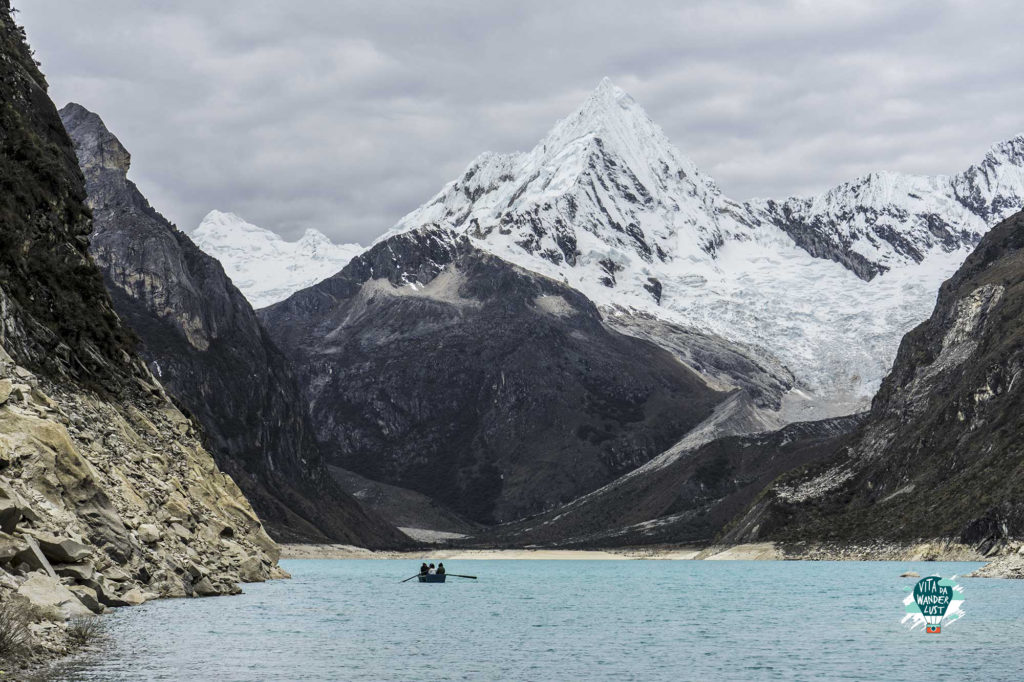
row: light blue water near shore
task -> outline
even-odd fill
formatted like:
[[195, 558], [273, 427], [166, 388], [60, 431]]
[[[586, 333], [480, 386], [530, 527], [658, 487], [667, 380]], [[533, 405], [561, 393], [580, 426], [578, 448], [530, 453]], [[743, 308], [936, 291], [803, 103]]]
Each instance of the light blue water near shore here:
[[294, 579], [245, 586], [246, 595], [199, 600], [164, 600], [105, 616], [112, 637], [106, 647], [63, 666], [53, 677], [71, 680], [421, 680], [761, 680], [864, 679], [909, 680], [945, 679], [1024, 680], [1024, 581], [964, 579], [966, 617], [934, 636], [902, 626], [904, 587], [915, 581], [898, 577], [905, 569], [946, 576], [966, 574], [980, 563], [611, 561], [452, 561], [448, 571], [478, 575], [478, 582], [453, 578], [441, 586], [398, 581], [418, 571], [419, 561], [282, 561]]

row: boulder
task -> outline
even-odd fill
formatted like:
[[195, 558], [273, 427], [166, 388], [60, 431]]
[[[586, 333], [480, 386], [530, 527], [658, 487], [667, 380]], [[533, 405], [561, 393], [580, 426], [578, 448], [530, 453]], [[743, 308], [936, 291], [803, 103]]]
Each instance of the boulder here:
[[920, 574], [914, 571], [910, 571], [902, 573], [900, 577], [911, 577], [915, 578], [920, 577]]
[[5, 532], [0, 532], [0, 563], [4, 563], [9, 561], [28, 549], [28, 545], [23, 539], [10, 535]]
[[212, 545], [216, 545], [222, 537], [230, 536], [233, 532], [229, 527], [215, 520], [211, 521], [200, 527], [198, 531], [201, 538]]
[[50, 560], [63, 563], [78, 563], [87, 559], [93, 554], [90, 547], [74, 540], [39, 531], [33, 531], [29, 533], [35, 538], [45, 556]]
[[13, 499], [0, 498], [0, 530], [6, 533], [10, 533], [14, 531], [18, 523], [22, 518], [23, 515], [22, 510], [17, 501]]
[[266, 574], [263, 563], [258, 557], [250, 556], [241, 561], [238, 570], [240, 578], [242, 582], [264, 582]]
[[27, 397], [32, 389], [29, 385], [22, 383], [15, 383], [12, 388], [12, 392], [9, 400], [15, 400], [27, 406]]
[[57, 564], [53, 565], [53, 569], [58, 576], [71, 578], [78, 582], [82, 582], [92, 580], [95, 576], [95, 569], [91, 562], [84, 563], [62, 564]]
[[188, 596], [188, 592], [183, 581], [179, 578], [173, 577], [169, 578], [151, 583], [150, 588], [158, 592], [161, 598], [183, 598]]
[[192, 538], [192, 533], [187, 529], [179, 523], [172, 523], [171, 528], [172, 532], [182, 540], [187, 541]]
[[170, 516], [184, 519], [188, 518], [190, 514], [187, 500], [179, 491], [175, 490], [169, 495], [168, 499], [163, 508]]
[[134, 606], [143, 604], [147, 599], [147, 595], [140, 588], [135, 587], [120, 595], [120, 600], [125, 605]]
[[35, 538], [29, 535], [23, 537], [26, 548], [15, 556], [12, 562], [16, 565], [19, 563], [27, 564], [31, 570], [42, 570], [49, 576], [56, 579], [56, 574], [51, 565], [40, 548]]
[[130, 580], [130, 575], [124, 570], [118, 566], [110, 566], [110, 567], [103, 569], [103, 574], [108, 580], [116, 582], [124, 582]]
[[194, 591], [196, 595], [202, 597], [211, 596], [215, 596], [222, 593], [213, 584], [209, 577], [203, 576], [193, 587]]
[[93, 612], [80, 600], [78, 596], [63, 585], [56, 578], [40, 573], [32, 573], [28, 578], [18, 589], [17, 593], [26, 598], [35, 607], [42, 618], [49, 620], [65, 620], [71, 617], [85, 615], [89, 615]]
[[189, 561], [186, 567], [193, 579], [197, 579], [208, 574], [208, 571], [201, 565], [194, 561]]
[[130, 560], [136, 552], [136, 547], [127, 528], [111, 502], [105, 495], [97, 495], [91, 500], [84, 503], [79, 503], [77, 509], [79, 517], [89, 526], [89, 539], [92, 544], [103, 549], [105, 553], [118, 563], [124, 563]]
[[9, 379], [0, 379], [0, 405], [1, 405], [7, 402], [13, 390], [13, 382]]
[[139, 540], [147, 544], [153, 544], [159, 541], [161, 537], [161, 533], [158, 527], [153, 524], [141, 524], [138, 528]]
[[104, 605], [100, 602], [97, 591], [87, 586], [81, 585], [73, 585], [68, 588], [79, 600], [83, 605], [89, 609], [92, 613], [97, 614], [103, 613], [105, 609]]
[[84, 581], [84, 584], [96, 591], [97, 597], [100, 603], [107, 607], [121, 607], [132, 605], [117, 595], [111, 584], [105, 581], [102, 576], [98, 574], [92, 579]]
[[30, 396], [33, 402], [50, 410], [54, 410], [57, 409], [57, 404], [47, 395], [43, 391], [37, 387], [33, 387], [30, 392]]
[[16, 591], [19, 586], [21, 581], [17, 579], [14, 575], [3, 570], [0, 570], [0, 587], [11, 592]]

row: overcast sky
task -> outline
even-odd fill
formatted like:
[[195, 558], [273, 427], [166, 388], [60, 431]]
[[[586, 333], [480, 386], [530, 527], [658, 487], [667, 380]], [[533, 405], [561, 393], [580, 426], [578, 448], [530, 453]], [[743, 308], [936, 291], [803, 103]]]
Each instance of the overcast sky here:
[[635, 97], [682, 151], [716, 179], [726, 194], [737, 199], [811, 193], [876, 169], [934, 174], [955, 172], [980, 159], [991, 144], [1024, 131], [1024, 53], [1019, 36], [1024, 10], [1019, 2], [886, 1], [721, 2], [552, 0], [414, 2], [374, 0], [14, 0], [58, 106], [73, 100], [98, 113], [133, 155], [132, 176], [155, 207], [188, 231], [212, 208], [229, 211], [293, 239], [310, 225], [339, 241], [369, 242], [439, 190], [482, 151], [529, 150], [559, 118], [571, 112], [605, 75]]

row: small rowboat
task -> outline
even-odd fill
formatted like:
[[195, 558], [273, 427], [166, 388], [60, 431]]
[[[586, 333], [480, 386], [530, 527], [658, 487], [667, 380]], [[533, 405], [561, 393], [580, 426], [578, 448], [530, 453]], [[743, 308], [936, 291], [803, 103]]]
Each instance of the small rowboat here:
[[419, 582], [424, 583], [444, 583], [446, 578], [446, 574], [428, 574], [422, 575], [422, 574], [418, 576]]
[[448, 574], [443, 573], [439, 574], [416, 574], [399, 582], [404, 583], [417, 578], [420, 583], [445, 583], [446, 577], [450, 576], [477, 580], [476, 576], [464, 575], [450, 573]]

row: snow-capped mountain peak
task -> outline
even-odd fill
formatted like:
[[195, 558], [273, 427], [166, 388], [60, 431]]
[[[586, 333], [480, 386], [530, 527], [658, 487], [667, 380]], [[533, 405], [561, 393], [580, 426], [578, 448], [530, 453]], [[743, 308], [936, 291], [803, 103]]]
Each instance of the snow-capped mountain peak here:
[[708, 193], [717, 194], [718, 190], [713, 180], [699, 171], [693, 163], [679, 152], [662, 130], [630, 95], [613, 84], [608, 78], [604, 78], [598, 86], [577, 110], [557, 123], [531, 154], [537, 163], [573, 154], [578, 146], [596, 146], [597, 150], [589, 147], [582, 156], [609, 154], [622, 160], [649, 194], [667, 190], [671, 186], [667, 181], [673, 174], [678, 181], [682, 175], [690, 178], [693, 185], [700, 188], [701, 194]]
[[1024, 191], [1024, 140], [1015, 138], [994, 147], [979, 164], [958, 175], [931, 177], [875, 172], [812, 197], [736, 202], [722, 196], [715, 182], [686, 158], [629, 95], [605, 79], [575, 111], [560, 121], [529, 153], [483, 154], [428, 203], [404, 217], [387, 235], [436, 226], [467, 235], [476, 245], [517, 264], [567, 282], [610, 311], [624, 306], [767, 349], [786, 363], [806, 387], [845, 404], [844, 412], [864, 404], [888, 369], [902, 335], [929, 314], [940, 282], [955, 270], [991, 224], [1020, 207]]
[[272, 231], [253, 225], [233, 213], [214, 210], [207, 214], [190, 236], [198, 247], [221, 262], [227, 274], [255, 308], [261, 308], [284, 299], [295, 291], [312, 285], [336, 273], [364, 248], [357, 244], [334, 244], [324, 233], [308, 227], [302, 237], [292, 242], [287, 241]]
[[203, 219], [196, 233], [201, 229], [205, 234], [222, 234], [250, 232], [255, 233], [264, 233], [273, 234], [268, 231], [246, 222], [234, 213], [211, 210]]
[[664, 133], [631, 97], [605, 79], [577, 110], [557, 123], [530, 152], [523, 154], [485, 154], [474, 161], [460, 179], [446, 186], [433, 200], [404, 218], [389, 235], [427, 224], [442, 225], [509, 250], [519, 250], [555, 265], [592, 267], [609, 286], [630, 263], [666, 262], [677, 256], [706, 259], [721, 241], [714, 207], [720, 196], [716, 184], [673, 146]]
[[991, 224], [1024, 207], [1024, 201], [1018, 189], [1024, 185], [1024, 134], [1019, 134], [1014, 137], [992, 146], [980, 162], [952, 179], [952, 185], [957, 199]]

